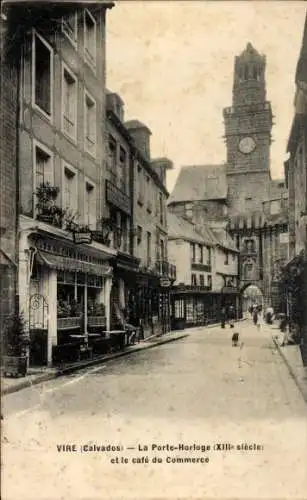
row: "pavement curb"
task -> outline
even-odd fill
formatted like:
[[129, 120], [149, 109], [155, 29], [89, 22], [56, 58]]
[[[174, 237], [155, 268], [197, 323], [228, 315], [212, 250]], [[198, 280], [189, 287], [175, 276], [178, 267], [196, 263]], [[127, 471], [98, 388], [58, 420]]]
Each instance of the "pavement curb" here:
[[116, 353], [107, 356], [81, 362], [73, 365], [60, 368], [50, 373], [43, 374], [32, 380], [27, 380], [21, 381], [18, 385], [6, 388], [1, 391], [1, 396], [8, 395], [26, 388], [28, 388], [39, 384], [59, 377], [88, 367], [93, 366], [107, 362], [117, 358], [123, 357], [128, 355], [134, 353], [156, 347], [160, 345], [176, 341], [189, 336], [189, 334], [185, 333], [172, 338], [164, 339], [150, 343], [146, 343], [146, 345], [137, 347]]
[[304, 385], [299, 379], [296, 374], [288, 360], [275, 337], [272, 334], [272, 338], [275, 345], [279, 353], [287, 367], [290, 374], [301, 394], [306, 404], [307, 404], [307, 389]]

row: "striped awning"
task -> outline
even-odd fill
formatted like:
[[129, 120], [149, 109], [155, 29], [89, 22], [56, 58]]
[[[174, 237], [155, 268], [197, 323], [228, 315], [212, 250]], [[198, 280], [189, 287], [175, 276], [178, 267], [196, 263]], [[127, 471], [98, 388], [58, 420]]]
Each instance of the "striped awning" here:
[[112, 274], [112, 267], [106, 265], [83, 261], [50, 253], [39, 250], [36, 255], [37, 261], [42, 265], [44, 265], [51, 269], [59, 270], [63, 271], [78, 272], [99, 276], [108, 276]]

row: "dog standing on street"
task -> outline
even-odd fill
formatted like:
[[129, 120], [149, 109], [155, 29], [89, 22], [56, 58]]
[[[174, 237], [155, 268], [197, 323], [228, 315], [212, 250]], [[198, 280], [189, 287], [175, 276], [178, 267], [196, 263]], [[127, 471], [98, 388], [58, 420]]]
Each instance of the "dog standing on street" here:
[[235, 332], [234, 334], [233, 332], [232, 339], [232, 346], [237, 346], [239, 341], [239, 333]]

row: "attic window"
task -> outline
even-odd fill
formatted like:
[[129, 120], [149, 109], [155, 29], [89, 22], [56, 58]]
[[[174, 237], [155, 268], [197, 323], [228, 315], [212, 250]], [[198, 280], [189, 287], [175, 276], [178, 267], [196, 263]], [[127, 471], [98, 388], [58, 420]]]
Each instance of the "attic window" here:
[[247, 201], [251, 201], [252, 199], [252, 197], [246, 197], [245, 200]]

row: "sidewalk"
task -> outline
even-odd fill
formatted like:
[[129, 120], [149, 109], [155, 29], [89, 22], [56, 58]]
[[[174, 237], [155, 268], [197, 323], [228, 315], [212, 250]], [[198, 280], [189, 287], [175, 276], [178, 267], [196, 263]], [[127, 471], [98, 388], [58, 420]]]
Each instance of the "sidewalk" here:
[[300, 349], [298, 345], [291, 345], [281, 346], [283, 335], [277, 327], [271, 327], [273, 341], [277, 349], [284, 361], [288, 368], [289, 372], [291, 376], [295, 382], [303, 397], [307, 404], [307, 367], [303, 366], [302, 358]]
[[154, 336], [146, 339], [137, 344], [127, 347], [122, 351], [95, 357], [91, 359], [68, 364], [60, 367], [50, 368], [45, 367], [35, 368], [30, 368], [26, 377], [18, 378], [7, 378], [1, 377], [1, 396], [13, 393], [23, 389], [58, 377], [62, 375], [68, 374], [81, 369], [89, 367], [115, 359], [136, 352], [151, 348], [187, 337], [189, 334], [186, 329], [183, 331], [175, 331], [169, 332], [160, 336]]

